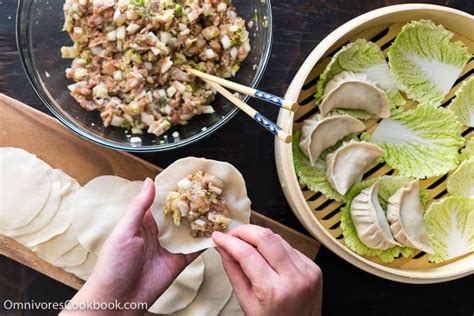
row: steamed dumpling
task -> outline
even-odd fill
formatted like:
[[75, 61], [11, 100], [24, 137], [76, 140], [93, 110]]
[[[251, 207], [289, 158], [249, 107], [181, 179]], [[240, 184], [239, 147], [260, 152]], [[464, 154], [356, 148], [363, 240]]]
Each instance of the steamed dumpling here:
[[380, 204], [378, 196], [379, 184], [377, 180], [374, 184], [363, 190], [353, 200], [351, 204], [350, 211], [353, 222], [360, 240], [369, 248], [385, 250], [394, 246], [399, 245], [393, 238], [391, 231], [383, 210]]
[[365, 129], [365, 125], [360, 121], [348, 115], [336, 115], [323, 118], [318, 114], [304, 121], [301, 133], [301, 137], [299, 145], [303, 153], [309, 158], [311, 165], [314, 165], [323, 151], [328, 148], [334, 145], [341, 139], [350, 134], [361, 132]]
[[373, 163], [384, 154], [384, 150], [374, 144], [366, 142], [349, 142], [344, 144], [333, 153], [329, 154], [326, 159], [326, 175], [329, 182], [338, 193], [345, 195], [351, 186], [362, 178], [363, 174], [369, 167]]
[[433, 253], [432, 247], [431, 247], [423, 220], [423, 213], [420, 201], [420, 189], [418, 180], [414, 180], [406, 187], [402, 187], [393, 195], [388, 199], [387, 214], [387, 218], [390, 224], [390, 228], [395, 239], [400, 243], [405, 246], [418, 249], [428, 253]]
[[375, 82], [368, 79], [367, 75], [359, 73], [355, 74], [351, 72], [342, 72], [329, 81], [325, 88], [322, 102], [320, 106], [321, 115], [325, 116], [334, 109], [353, 109], [362, 110], [381, 118], [388, 118], [390, 115], [390, 103], [384, 91], [377, 87]]

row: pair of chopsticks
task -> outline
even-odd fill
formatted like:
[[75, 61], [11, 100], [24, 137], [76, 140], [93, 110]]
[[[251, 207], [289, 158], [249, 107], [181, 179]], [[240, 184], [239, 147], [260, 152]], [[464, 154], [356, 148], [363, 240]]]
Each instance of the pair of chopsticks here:
[[259, 112], [237, 97], [225, 88], [228, 88], [234, 91], [248, 95], [273, 104], [290, 111], [296, 111], [298, 108], [298, 103], [284, 99], [266, 92], [255, 89], [205, 73], [199, 71], [194, 69], [188, 69], [189, 73], [204, 80], [209, 86], [218, 92], [224, 97], [231, 102], [273, 134], [286, 143], [292, 142], [292, 136], [285, 131], [280, 127], [259, 113]]

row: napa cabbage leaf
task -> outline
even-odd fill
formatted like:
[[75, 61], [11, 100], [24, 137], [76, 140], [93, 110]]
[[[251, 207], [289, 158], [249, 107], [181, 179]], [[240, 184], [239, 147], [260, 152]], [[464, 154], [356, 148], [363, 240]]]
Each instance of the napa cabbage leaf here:
[[424, 216], [424, 221], [430, 241], [435, 254], [430, 255], [430, 261], [437, 263], [457, 257], [474, 251], [474, 199], [460, 196], [451, 196], [430, 205]]
[[418, 20], [404, 25], [388, 52], [390, 69], [399, 89], [406, 93], [407, 97], [424, 104], [438, 106], [451, 89], [456, 80], [471, 57], [467, 47], [460, 41], [452, 42], [453, 33], [447, 30], [441, 25], [437, 25], [429, 20]]
[[419, 105], [415, 108], [407, 111], [393, 110], [391, 117], [381, 121], [371, 135], [364, 135], [365, 139], [378, 145], [385, 151], [383, 159], [391, 166], [399, 171], [400, 175], [418, 178], [423, 178], [441, 175], [456, 168], [459, 161], [458, 151], [464, 144], [464, 140], [461, 135], [462, 125], [457, 118], [454, 113], [444, 108], [439, 108], [423, 105]]
[[470, 127], [474, 127], [474, 76], [471, 76], [468, 80], [464, 81], [460, 88], [457, 90], [456, 95], [454, 99], [450, 104], [448, 108], [456, 114], [461, 122], [465, 125]]

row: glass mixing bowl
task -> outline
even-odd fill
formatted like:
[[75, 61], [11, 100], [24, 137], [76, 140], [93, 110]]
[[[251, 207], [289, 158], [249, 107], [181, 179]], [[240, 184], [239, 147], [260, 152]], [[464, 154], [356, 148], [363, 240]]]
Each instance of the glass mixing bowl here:
[[[137, 152], [150, 152], [168, 150], [184, 146], [190, 144], [210, 135], [227, 122], [237, 113], [238, 109], [221, 96], [217, 96], [213, 104], [216, 113], [196, 116], [186, 125], [173, 127], [164, 135], [158, 137], [152, 134], [145, 133], [137, 136], [141, 137], [141, 143], [137, 145], [130, 140], [133, 135], [118, 127], [104, 127], [97, 111], [89, 112], [80, 107], [78, 103], [70, 96], [67, 86], [73, 82], [66, 78], [64, 71], [71, 63], [71, 59], [61, 59], [60, 47], [71, 45], [71, 41], [68, 34], [61, 30], [64, 22], [63, 7], [64, 1], [56, 0], [20, 0], [18, 4], [16, 27], [17, 43], [23, 65], [34, 89], [40, 98], [54, 115], [69, 128], [81, 136], [98, 144], [116, 149]], [[257, 1], [253, 0], [234, 0], [238, 14], [247, 21], [254, 19], [257, 23], [249, 30], [252, 49], [236, 76], [232, 80], [248, 86], [255, 87], [261, 79], [270, 55], [272, 36], [272, 16], [270, 0]], [[173, 133], [178, 132], [180, 137], [173, 137]]]

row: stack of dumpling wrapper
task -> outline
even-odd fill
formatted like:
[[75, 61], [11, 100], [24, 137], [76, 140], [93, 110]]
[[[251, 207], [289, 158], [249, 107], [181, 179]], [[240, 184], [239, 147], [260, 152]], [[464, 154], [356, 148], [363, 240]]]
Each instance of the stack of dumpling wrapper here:
[[[300, 132], [296, 133], [293, 148], [294, 164], [300, 182], [311, 190], [325, 194], [329, 198], [346, 204], [341, 209], [341, 224], [345, 244], [360, 255], [375, 256], [385, 262], [391, 262], [400, 255], [407, 256], [415, 254], [414, 249], [430, 253], [430, 261], [438, 263], [474, 252], [474, 150], [469, 149], [474, 141], [466, 142], [462, 132], [474, 126], [474, 76], [467, 77], [457, 90], [455, 97], [449, 105], [443, 102], [472, 56], [465, 44], [459, 41], [452, 41], [453, 33], [426, 19], [405, 24], [388, 50], [388, 64], [379, 46], [364, 39], [358, 39], [341, 48], [333, 57], [319, 78], [315, 97], [320, 111], [304, 121]], [[429, 201], [427, 191], [420, 187], [420, 180], [448, 174], [448, 196], [438, 201]], [[384, 162], [397, 171], [397, 176], [364, 179], [364, 174], [380, 162]], [[408, 105], [405, 96], [415, 102], [416, 106]]]
[[[131, 199], [141, 191], [142, 181], [132, 181], [114, 176], [104, 176], [93, 179], [82, 188], [77, 181], [60, 170], [55, 169], [32, 154], [18, 148], [0, 148], [0, 233], [12, 238], [30, 249], [42, 259], [75, 275], [82, 280], [87, 280], [94, 267], [102, 245], [121, 217]], [[204, 252], [184, 270], [161, 297], [149, 308], [149, 312], [160, 314], [187, 315], [243, 315], [231, 285], [223, 268], [220, 256], [215, 249], [209, 249]]]
[[32, 250], [41, 258], [50, 263], [76, 275], [82, 279], [86, 279], [90, 274], [97, 258], [95, 254], [89, 252], [80, 245], [72, 226], [72, 208], [75, 197], [81, 188], [77, 181], [61, 171], [53, 168], [35, 156], [21, 149], [13, 148], [0, 148], [1, 169], [0, 224], [0, 233], [14, 239]]

